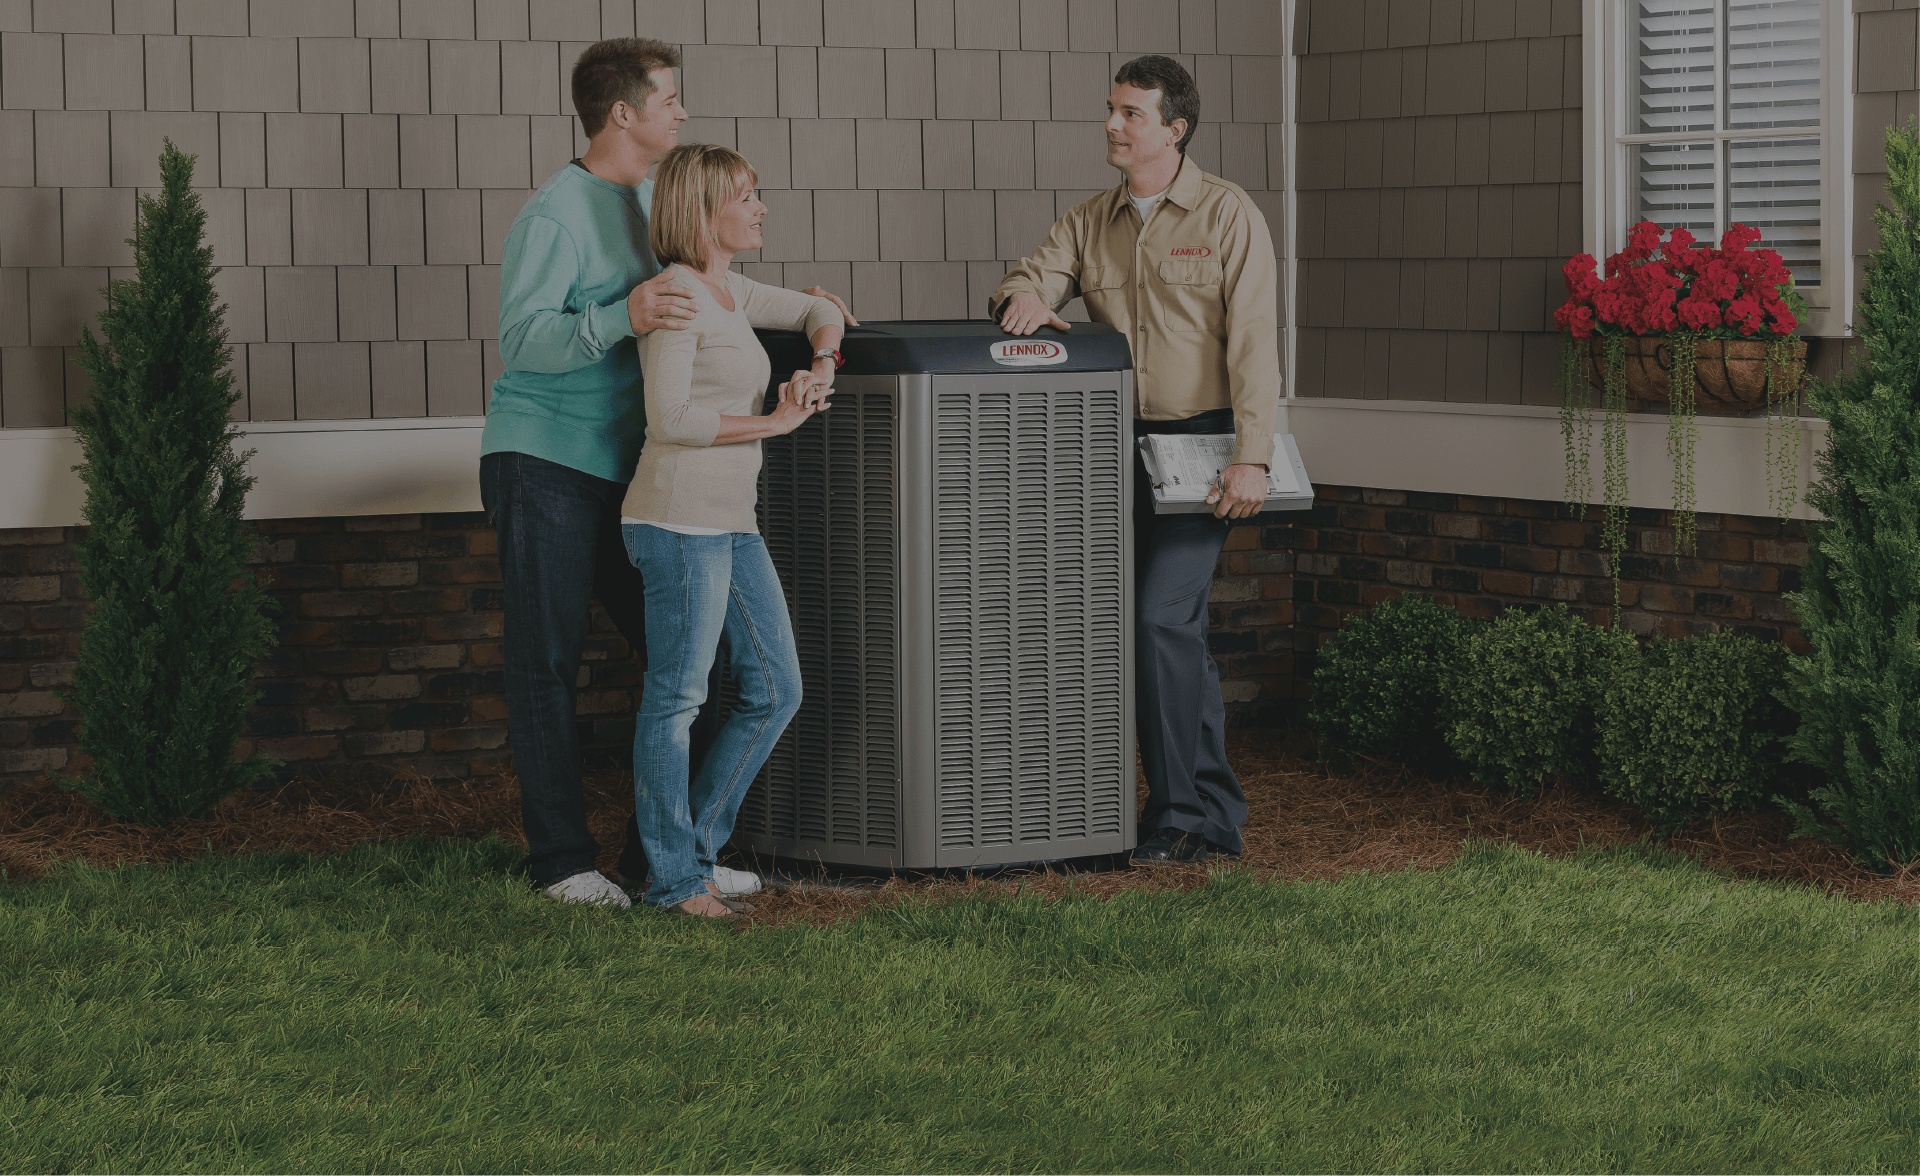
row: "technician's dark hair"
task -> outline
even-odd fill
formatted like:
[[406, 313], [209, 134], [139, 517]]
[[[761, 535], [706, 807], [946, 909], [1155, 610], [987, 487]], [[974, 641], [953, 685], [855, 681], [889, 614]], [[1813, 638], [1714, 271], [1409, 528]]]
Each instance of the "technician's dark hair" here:
[[1186, 131], [1176, 146], [1183, 156], [1198, 126], [1200, 109], [1200, 99], [1196, 84], [1185, 68], [1172, 58], [1162, 55], [1147, 55], [1125, 63], [1114, 76], [1115, 84], [1128, 84], [1144, 90], [1160, 91], [1159, 111], [1164, 125], [1170, 126], [1175, 120], [1186, 119]]
[[571, 96], [585, 134], [590, 138], [604, 129], [614, 103], [623, 101], [638, 112], [656, 87], [650, 75], [655, 70], [680, 67], [681, 55], [672, 45], [646, 38], [619, 38], [600, 41], [587, 48], [576, 61], [571, 74]]

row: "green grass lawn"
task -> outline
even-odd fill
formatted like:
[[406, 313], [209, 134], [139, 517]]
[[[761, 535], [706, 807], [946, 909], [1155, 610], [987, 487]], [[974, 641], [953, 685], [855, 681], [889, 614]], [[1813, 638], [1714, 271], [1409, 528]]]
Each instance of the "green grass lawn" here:
[[1270, 884], [1228, 874], [1202, 890], [1055, 901], [1004, 893], [943, 904], [911, 902], [835, 926], [726, 930], [656, 915], [559, 907], [503, 875], [515, 851], [496, 842], [376, 844], [330, 860], [269, 856], [111, 870], [69, 868], [44, 881], [1, 884], [0, 1168], [11, 1170], [793, 1170], [912, 1171], [1025, 1170], [1914, 1171], [1920, 1160], [1915, 908], [1861, 905], [1779, 885], [1729, 885], [1682, 860], [1636, 850], [1558, 862], [1511, 849], [1479, 848], [1440, 872], [1353, 876], [1335, 883]]

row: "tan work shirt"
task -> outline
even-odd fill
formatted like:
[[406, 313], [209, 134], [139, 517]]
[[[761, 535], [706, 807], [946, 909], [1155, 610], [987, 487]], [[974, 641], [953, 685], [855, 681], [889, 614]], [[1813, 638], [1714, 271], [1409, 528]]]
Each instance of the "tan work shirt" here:
[[1233, 408], [1237, 438], [1233, 462], [1270, 465], [1279, 395], [1276, 264], [1271, 236], [1259, 209], [1238, 185], [1205, 173], [1188, 157], [1144, 229], [1123, 183], [1067, 211], [1038, 250], [1014, 266], [989, 298], [990, 314], [1015, 293], [1031, 293], [1056, 311], [1078, 294], [1084, 298], [1090, 317], [1128, 335], [1136, 373], [1136, 417], [1148, 420], [1183, 419], [1211, 409]]

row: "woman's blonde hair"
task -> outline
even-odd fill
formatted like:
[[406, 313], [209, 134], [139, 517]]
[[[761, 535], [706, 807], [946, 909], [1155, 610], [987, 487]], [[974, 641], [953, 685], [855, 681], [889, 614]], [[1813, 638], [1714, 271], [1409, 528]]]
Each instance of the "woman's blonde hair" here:
[[713, 241], [711, 221], [722, 205], [738, 197], [743, 176], [751, 187], [757, 184], [757, 173], [745, 157], [726, 147], [709, 144], [682, 144], [672, 149], [658, 162], [649, 227], [649, 244], [662, 267], [677, 263], [697, 269], [704, 268], [706, 248]]

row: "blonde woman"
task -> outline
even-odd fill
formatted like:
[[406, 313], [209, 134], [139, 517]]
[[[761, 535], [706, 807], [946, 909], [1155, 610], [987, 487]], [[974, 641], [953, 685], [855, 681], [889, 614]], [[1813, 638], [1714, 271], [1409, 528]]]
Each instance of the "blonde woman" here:
[[[738, 917], [711, 882], [714, 855], [729, 838], [743, 795], [800, 704], [801, 682], [787, 605], [755, 520], [761, 439], [793, 431], [827, 406], [844, 316], [826, 299], [756, 283], [727, 268], [735, 252], [760, 248], [766, 207], [754, 194], [758, 176], [743, 156], [720, 146], [688, 144], [673, 148], [658, 164], [649, 234], [658, 261], [694, 292], [695, 314], [685, 331], [655, 331], [640, 342], [647, 426], [644, 447], [623, 505], [623, 530], [629, 557], [644, 578], [648, 669], [635, 734], [636, 821], [652, 870], [645, 901], [674, 913], [713, 918]], [[723, 631], [741, 698], [689, 788], [689, 735]], [[782, 384], [774, 412], [762, 412], [771, 363], [752, 331], [757, 327], [803, 330], [817, 348], [814, 366]]]

